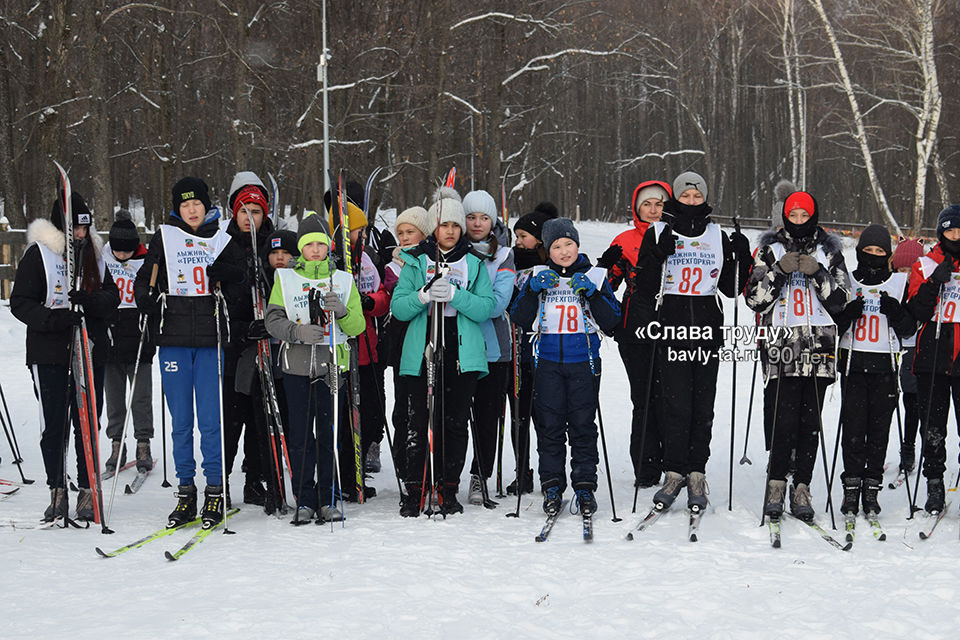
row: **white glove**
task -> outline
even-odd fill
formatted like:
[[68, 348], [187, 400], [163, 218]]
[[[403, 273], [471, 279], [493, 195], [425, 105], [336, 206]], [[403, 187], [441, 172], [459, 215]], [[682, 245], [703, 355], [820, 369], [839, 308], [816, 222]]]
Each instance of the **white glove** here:
[[454, 287], [449, 280], [444, 277], [441, 277], [434, 282], [429, 291], [431, 301], [444, 303], [449, 302], [453, 299], [455, 291]]
[[425, 305], [429, 303], [431, 299], [430, 296], [430, 292], [424, 288], [422, 288], [417, 291], [417, 295], [418, 299], [421, 303]]

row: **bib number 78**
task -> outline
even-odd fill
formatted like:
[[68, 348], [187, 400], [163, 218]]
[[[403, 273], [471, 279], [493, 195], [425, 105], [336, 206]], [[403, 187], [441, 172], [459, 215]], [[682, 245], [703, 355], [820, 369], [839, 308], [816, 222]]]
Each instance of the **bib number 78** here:
[[558, 333], [577, 333], [580, 331], [579, 326], [579, 305], [561, 305], [559, 304], [555, 306], [559, 318]]

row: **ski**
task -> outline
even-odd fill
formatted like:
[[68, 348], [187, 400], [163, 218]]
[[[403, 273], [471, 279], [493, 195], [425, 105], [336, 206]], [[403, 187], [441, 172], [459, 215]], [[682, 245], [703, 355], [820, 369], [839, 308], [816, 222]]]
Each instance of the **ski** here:
[[136, 458], [127, 462], [120, 467], [118, 471], [113, 471], [105, 470], [102, 476], [101, 475], [102, 480], [106, 480], [110, 479], [117, 473], [128, 470], [136, 465]]
[[688, 526], [688, 538], [690, 542], [698, 542], [698, 534], [700, 521], [704, 511], [697, 509], [695, 510], [690, 510]]
[[200, 524], [200, 518], [197, 518], [175, 527], [164, 527], [140, 539], [109, 552], [105, 552], [98, 547], [94, 549], [101, 557], [108, 558], [114, 557], [127, 551], [141, 547], [149, 543], [178, 531], [196, 526]]
[[881, 527], [877, 513], [871, 512], [866, 514], [866, 518], [870, 524], [872, 533], [875, 539], [879, 541], [886, 541], [886, 534]]
[[[164, 554], [167, 559], [171, 561], [176, 561], [201, 542], [220, 527], [225, 526], [225, 520], [210, 528], [202, 528], [189, 540], [179, 549], [175, 552], [165, 551]], [[239, 512], [239, 508], [234, 508], [226, 512], [227, 519]]]
[[137, 472], [137, 476], [129, 483], [124, 487], [124, 494], [129, 495], [135, 494], [140, 489], [152, 470], [156, 465], [157, 460], [153, 458], [153, 462], [149, 470]]
[[770, 543], [773, 548], [781, 548], [781, 519], [778, 517], [769, 517], [768, 522], [768, 527], [770, 538]]
[[8, 486], [21, 487], [26, 486], [23, 482], [12, 481], [4, 479], [0, 479], [0, 485]]
[[583, 541], [588, 543], [593, 541], [592, 514], [586, 515], [582, 515]]
[[808, 521], [797, 518], [791, 514], [791, 517], [804, 524], [815, 531], [819, 536], [822, 539], [837, 549], [843, 551], [849, 551], [853, 545], [852, 541], [845, 544], [842, 544], [835, 539], [825, 530], [813, 520]]
[[1, 498], [0, 499], [1, 500], [6, 499], [10, 496], [14, 495], [16, 493], [20, 490], [20, 487], [14, 487], [14, 488], [8, 491], [0, 491], [0, 495], [2, 495], [5, 497]]
[[540, 533], [535, 538], [535, 542], [542, 542], [546, 541], [555, 523], [567, 505], [567, 501], [565, 499], [561, 504], [559, 509], [556, 513], [548, 515]]
[[856, 514], [845, 514], [844, 518], [845, 528], [845, 541], [850, 543], [854, 542], [855, 534], [856, 518]]
[[900, 471], [897, 476], [895, 480], [888, 483], [888, 489], [892, 489], [891, 490], [899, 488], [905, 481], [907, 475], [902, 471]]
[[934, 531], [946, 514], [950, 507], [952, 503], [948, 502], [937, 516], [932, 526], [926, 532], [922, 531], [919, 532], [919, 536], [921, 540], [925, 540], [931, 537]]
[[634, 539], [634, 533], [642, 532], [656, 522], [662, 514], [666, 512], [666, 509], [659, 505], [651, 509], [651, 511], [638, 523], [634, 529], [627, 533], [626, 540], [631, 541]]

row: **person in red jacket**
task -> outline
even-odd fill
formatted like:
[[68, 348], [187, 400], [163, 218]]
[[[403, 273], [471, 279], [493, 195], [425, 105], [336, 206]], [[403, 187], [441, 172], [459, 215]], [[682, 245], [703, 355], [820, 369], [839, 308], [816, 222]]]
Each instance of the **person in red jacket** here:
[[670, 186], [661, 181], [644, 181], [634, 189], [631, 207], [634, 227], [619, 234], [598, 261], [598, 265], [608, 268], [608, 279], [614, 292], [624, 283], [625, 287], [621, 303], [621, 320], [614, 334], [629, 379], [633, 409], [630, 445], [630, 453], [635, 475], [635, 486], [645, 488], [658, 484], [661, 478], [662, 448], [660, 433], [654, 411], [644, 408], [656, 403], [657, 385], [650, 379], [654, 342], [648, 339], [642, 340], [637, 335], [636, 329], [656, 319], [655, 305], [659, 279], [637, 278], [637, 274], [651, 269], [659, 272], [661, 261], [652, 261], [649, 249], [656, 246], [649, 241], [643, 246], [644, 235], [650, 225], [661, 220], [664, 203], [673, 195]]
[[921, 326], [918, 332], [913, 371], [917, 378], [918, 397], [923, 428], [923, 443], [922, 447], [923, 473], [927, 480], [927, 498], [924, 509], [930, 514], [943, 512], [945, 497], [943, 478], [946, 458], [946, 427], [951, 395], [955, 405], [960, 406], [960, 317], [957, 311], [960, 298], [960, 205], [954, 204], [944, 209], [938, 216], [937, 229], [938, 242], [928, 253], [913, 264], [909, 285], [908, 311]]

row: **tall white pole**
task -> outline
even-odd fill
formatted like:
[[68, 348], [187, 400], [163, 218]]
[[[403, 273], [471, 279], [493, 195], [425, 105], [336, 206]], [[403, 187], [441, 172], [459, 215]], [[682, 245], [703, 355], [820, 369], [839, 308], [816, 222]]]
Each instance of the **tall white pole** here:
[[322, 54], [318, 69], [318, 75], [322, 85], [323, 138], [323, 171], [325, 191], [331, 190], [332, 186], [329, 181], [330, 158], [329, 149], [329, 128], [328, 89], [328, 75], [327, 70], [330, 56], [327, 45], [326, 0], [322, 1]]

